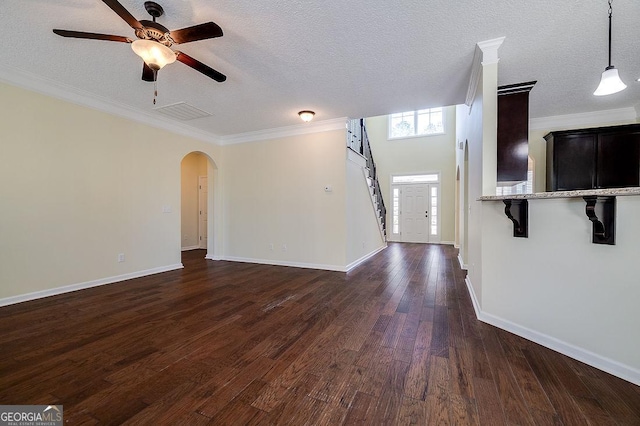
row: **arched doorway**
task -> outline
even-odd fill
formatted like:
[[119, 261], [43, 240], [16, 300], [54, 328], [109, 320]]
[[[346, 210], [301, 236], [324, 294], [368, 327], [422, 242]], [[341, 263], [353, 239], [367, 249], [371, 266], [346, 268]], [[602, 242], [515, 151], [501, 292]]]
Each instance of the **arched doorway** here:
[[218, 244], [217, 240], [216, 223], [213, 219], [219, 215], [214, 214], [218, 204], [215, 199], [216, 193], [214, 186], [218, 184], [217, 173], [217, 168], [214, 161], [206, 154], [201, 152], [191, 152], [184, 156], [181, 161], [181, 251], [200, 249], [206, 250], [206, 258], [213, 259], [220, 257], [213, 254], [220, 252], [216, 248]]

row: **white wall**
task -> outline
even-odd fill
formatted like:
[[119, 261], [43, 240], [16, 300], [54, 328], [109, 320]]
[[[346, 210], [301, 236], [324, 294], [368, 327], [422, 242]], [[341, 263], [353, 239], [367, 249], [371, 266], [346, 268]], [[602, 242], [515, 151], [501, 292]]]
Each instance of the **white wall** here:
[[496, 322], [507, 321], [506, 326], [519, 334], [530, 333], [528, 337], [603, 369], [640, 384], [640, 311], [637, 306], [640, 299], [640, 267], [637, 248], [640, 237], [640, 196], [617, 197], [616, 246], [591, 244], [591, 224], [585, 213], [585, 202], [581, 199], [529, 200], [529, 238], [512, 238], [512, 223], [505, 217], [503, 202], [485, 201], [483, 211], [483, 261], [482, 310]]
[[[482, 213], [484, 205], [477, 199], [486, 193], [495, 194], [497, 175], [497, 63], [483, 64], [478, 77], [479, 81], [471, 107], [459, 106], [456, 111], [460, 115], [466, 114], [465, 125], [457, 128], [456, 140], [464, 141], [466, 148], [456, 156], [457, 167], [461, 169], [461, 204], [467, 212], [467, 218], [462, 214], [462, 239], [460, 257], [461, 263], [468, 269], [468, 279], [472, 286], [477, 303], [481, 305], [483, 290], [483, 258], [484, 250]], [[464, 164], [467, 157], [469, 164]]]
[[387, 209], [387, 224], [392, 224], [392, 219], [390, 178], [392, 174], [403, 174], [427, 172], [440, 172], [441, 208], [441, 242], [453, 243], [455, 238], [455, 161], [456, 121], [455, 106], [444, 107], [445, 115], [445, 134], [421, 137], [388, 140], [388, 116], [371, 117], [366, 119], [366, 125], [373, 155], [377, 168], [379, 181]]
[[[210, 144], [4, 84], [0, 84], [0, 126], [2, 132], [0, 150], [0, 302], [30, 293], [51, 291], [56, 288], [180, 266], [180, 161], [190, 151], [202, 151], [215, 160], [219, 158], [220, 148]], [[125, 262], [117, 263], [117, 253], [125, 253]], [[171, 212], [163, 214], [163, 207], [171, 208]]]
[[[330, 131], [234, 145], [224, 146], [225, 182], [225, 233], [224, 237], [225, 257], [231, 259], [343, 270], [346, 264], [346, 146], [344, 130]], [[334, 189], [326, 193], [324, 189], [328, 185]]]
[[466, 261], [468, 258], [468, 214], [469, 210], [468, 203], [468, 171], [464, 160], [469, 156], [465, 153], [468, 148], [467, 131], [468, 126], [469, 108], [465, 105], [456, 105], [456, 170], [459, 176], [459, 190], [457, 203], [460, 210], [457, 223], [455, 223], [459, 240], [458, 242], [459, 248], [458, 260], [460, 265], [463, 269], [467, 269]]
[[346, 206], [347, 234], [347, 247], [346, 256], [347, 268], [369, 255], [378, 251], [386, 246], [379, 224], [377, 215], [373, 205], [369, 187], [362, 167], [367, 164], [365, 159], [349, 150], [348, 155], [349, 159], [346, 164], [347, 194]]

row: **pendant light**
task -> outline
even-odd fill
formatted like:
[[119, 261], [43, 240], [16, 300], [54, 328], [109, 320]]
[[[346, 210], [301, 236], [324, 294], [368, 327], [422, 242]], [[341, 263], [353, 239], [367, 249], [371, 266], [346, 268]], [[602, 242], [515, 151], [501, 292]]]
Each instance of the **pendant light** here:
[[607, 66], [602, 74], [601, 81], [598, 87], [594, 93], [595, 96], [601, 96], [608, 95], [622, 91], [627, 87], [622, 81], [619, 76], [618, 71], [611, 63], [612, 15], [612, 0], [608, 0], [609, 8], [609, 44], [608, 57], [609, 61]]

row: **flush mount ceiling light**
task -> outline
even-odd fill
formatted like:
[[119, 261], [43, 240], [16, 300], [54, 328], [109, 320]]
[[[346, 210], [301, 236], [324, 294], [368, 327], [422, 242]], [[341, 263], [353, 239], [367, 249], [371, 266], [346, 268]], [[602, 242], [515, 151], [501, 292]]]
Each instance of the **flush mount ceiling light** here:
[[298, 113], [299, 117], [305, 122], [309, 122], [314, 118], [315, 114], [315, 112], [308, 110], [303, 110]]
[[603, 96], [619, 92], [623, 90], [627, 87], [622, 81], [619, 76], [618, 71], [611, 63], [612, 27], [612, 0], [608, 0], [609, 8], [609, 36], [608, 65], [602, 75], [600, 84], [594, 93], [595, 96]]

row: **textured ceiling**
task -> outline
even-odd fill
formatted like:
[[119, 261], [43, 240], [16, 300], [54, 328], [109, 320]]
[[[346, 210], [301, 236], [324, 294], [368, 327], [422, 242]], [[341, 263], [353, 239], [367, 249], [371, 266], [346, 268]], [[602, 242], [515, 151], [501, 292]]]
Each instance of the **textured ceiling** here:
[[[185, 122], [186, 125], [220, 136], [300, 124], [296, 112], [303, 109], [316, 110], [316, 120], [369, 116], [433, 106], [464, 103], [475, 44], [480, 41], [506, 36], [500, 51], [499, 85], [538, 80], [531, 94], [531, 118], [636, 106], [640, 101], [640, 0], [614, 0], [614, 44], [613, 61], [629, 89], [602, 99], [592, 96], [607, 61], [607, 0], [553, 0], [526, 2], [519, 0], [469, 0], [454, 2], [447, 0], [325, 0], [271, 1], [241, 0], [160, 0], [166, 14], [157, 21], [172, 30], [213, 20], [224, 29], [224, 37], [180, 45], [179, 49], [227, 75], [227, 82], [217, 83], [178, 62], [160, 70], [158, 106], [185, 102], [213, 115]], [[0, 25], [4, 38], [2, 67], [47, 80], [56, 85], [153, 114], [153, 86], [140, 80], [141, 62], [126, 43], [61, 38], [50, 31], [55, 28], [111, 34], [134, 37], [132, 29], [100, 0], [0, 0]], [[119, 0], [138, 19], [150, 19], [141, 0]]]

